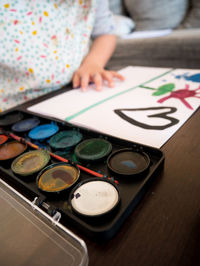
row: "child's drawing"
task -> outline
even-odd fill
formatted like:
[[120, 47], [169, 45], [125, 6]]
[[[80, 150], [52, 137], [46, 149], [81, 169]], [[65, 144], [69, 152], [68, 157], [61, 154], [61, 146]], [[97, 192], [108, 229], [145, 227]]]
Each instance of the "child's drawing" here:
[[194, 82], [200, 83], [200, 73], [195, 74], [191, 75], [188, 75], [188, 73], [186, 73], [182, 75], [178, 75], [174, 77], [178, 79], [184, 78], [186, 80]]
[[186, 84], [185, 87], [185, 89], [181, 89], [174, 91], [171, 92], [169, 96], [164, 97], [158, 100], [159, 103], [162, 103], [167, 100], [171, 98], [175, 98], [180, 100], [186, 107], [192, 110], [193, 110], [193, 107], [184, 99], [187, 98], [192, 97], [196, 98], [200, 98], [200, 96], [198, 96], [200, 92], [200, 85], [197, 89], [191, 90], [189, 90], [189, 85]]
[[[138, 126], [145, 129], [156, 130], [163, 130], [177, 124], [179, 121], [179, 120], [173, 117], [168, 115], [177, 111], [177, 108], [173, 107], [150, 107], [148, 108], [127, 109], [116, 109], [113, 111], [123, 119], [128, 122], [136, 126]], [[160, 118], [165, 119], [171, 121], [167, 124], [163, 125], [152, 125], [144, 123], [141, 121], [136, 120], [126, 115], [124, 112], [125, 111], [133, 112], [142, 111], [146, 112], [150, 110], [155, 110], [155, 111], [159, 110], [163, 110], [163, 111], [159, 113], [155, 112], [155, 114], [147, 115], [147, 117], [152, 118]]]
[[[155, 96], [159, 96], [168, 93], [170, 93], [171, 94], [158, 100], [157, 102], [162, 103], [171, 98], [179, 99], [186, 107], [192, 110], [193, 110], [193, 108], [185, 99], [190, 97], [199, 98], [200, 98], [200, 85], [197, 89], [189, 90], [190, 86], [187, 84], [186, 84], [184, 89], [180, 89], [175, 91], [173, 91], [175, 88], [175, 84], [173, 83], [167, 83], [167, 84], [160, 86], [157, 89], [152, 95]], [[139, 86], [143, 88], [154, 89], [146, 86]]]
[[85, 93], [77, 89], [61, 94], [29, 108], [30, 111], [36, 112], [58, 118], [80, 126], [91, 128], [97, 131], [136, 142], [156, 147], [160, 147], [178, 130], [200, 105], [200, 70], [138, 67], [130, 67], [123, 69], [120, 73], [125, 76], [125, 81], [115, 83], [115, 88], [103, 88], [102, 93], [97, 93], [89, 87]]

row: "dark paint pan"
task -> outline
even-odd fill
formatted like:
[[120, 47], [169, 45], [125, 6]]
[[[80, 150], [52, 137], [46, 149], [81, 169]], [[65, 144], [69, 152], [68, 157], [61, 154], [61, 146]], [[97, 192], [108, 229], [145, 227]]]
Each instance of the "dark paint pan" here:
[[123, 176], [131, 176], [129, 177], [140, 175], [142, 174], [149, 168], [150, 164], [150, 159], [148, 155], [146, 153], [138, 151], [134, 151], [133, 149], [129, 148], [124, 148], [126, 149], [121, 149], [113, 153], [108, 157], [107, 164], [108, 167], [112, 173]]
[[20, 112], [11, 112], [11, 113], [1, 116], [0, 117], [0, 126], [9, 126], [23, 119], [24, 117], [24, 115]]
[[39, 125], [40, 121], [37, 117], [32, 117], [34, 118], [30, 118], [22, 120], [16, 123], [12, 126], [12, 131], [18, 132], [19, 133], [26, 132], [30, 130]]

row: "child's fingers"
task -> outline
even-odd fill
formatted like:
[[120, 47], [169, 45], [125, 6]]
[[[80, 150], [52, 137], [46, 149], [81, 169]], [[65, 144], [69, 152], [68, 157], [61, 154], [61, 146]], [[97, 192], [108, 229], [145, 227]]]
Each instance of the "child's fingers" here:
[[108, 83], [109, 88], [110, 87], [114, 87], [113, 74], [110, 72], [106, 71], [102, 74], [104, 81], [105, 79]]
[[84, 75], [80, 77], [81, 89], [84, 91], [86, 91], [87, 88], [89, 83], [89, 75]]
[[73, 82], [73, 88], [78, 88], [80, 85], [80, 78], [78, 74], [76, 72], [73, 77], [72, 84]]
[[101, 75], [97, 73], [98, 74], [94, 74], [93, 77], [93, 81], [95, 84], [97, 92], [98, 90], [99, 92], [102, 88], [102, 79]]
[[111, 72], [113, 76], [114, 77], [119, 79], [123, 81], [124, 79], [125, 81], [125, 77], [117, 72], [113, 71], [111, 71]]

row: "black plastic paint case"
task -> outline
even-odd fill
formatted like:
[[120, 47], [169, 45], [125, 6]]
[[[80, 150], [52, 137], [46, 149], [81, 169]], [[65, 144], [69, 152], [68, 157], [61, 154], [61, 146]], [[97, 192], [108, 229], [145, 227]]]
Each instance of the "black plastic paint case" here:
[[[106, 241], [113, 237], [140, 201], [159, 172], [162, 168], [164, 163], [164, 153], [159, 149], [133, 142], [124, 140], [76, 126], [60, 120], [47, 118], [47, 117], [38, 115], [41, 124], [51, 123], [52, 121], [58, 125], [60, 131], [65, 130], [78, 130], [83, 135], [83, 139], [96, 138], [103, 138], [112, 144], [112, 153], [125, 149], [136, 149], [147, 155], [150, 161], [147, 168], [143, 173], [141, 178], [133, 180], [129, 178], [125, 178], [124, 175], [117, 174], [109, 169], [107, 165], [107, 158], [96, 163], [89, 162], [86, 166], [83, 162], [82, 165], [102, 174], [106, 180], [110, 177], [120, 183], [117, 186], [120, 196], [120, 203], [115, 210], [105, 219], [103, 216], [98, 219], [85, 219], [73, 211], [68, 201], [69, 199], [69, 191], [58, 199], [53, 199], [53, 200], [37, 188], [36, 183], [36, 174], [34, 180], [28, 182], [25, 180], [14, 174], [10, 168], [6, 168], [2, 165], [0, 165], [0, 177], [13, 186], [24, 195], [28, 198], [33, 200], [36, 196], [38, 205], [42, 207], [42, 202], [51, 207], [47, 211], [51, 216], [58, 209], [62, 215], [62, 220], [65, 225], [69, 224], [73, 227], [79, 230], [95, 241]], [[16, 116], [25, 119], [35, 117], [34, 113], [16, 110]], [[80, 177], [78, 182], [83, 182], [89, 178], [96, 178], [81, 170]], [[72, 148], [67, 155], [70, 161], [74, 161], [74, 151]], [[0, 115], [0, 121], [5, 121], [5, 116], [10, 114], [8, 112]], [[2, 126], [6, 130], [11, 130], [11, 125]], [[51, 164], [59, 162], [55, 159], [51, 158]], [[15, 114], [13, 110], [11, 115]]]

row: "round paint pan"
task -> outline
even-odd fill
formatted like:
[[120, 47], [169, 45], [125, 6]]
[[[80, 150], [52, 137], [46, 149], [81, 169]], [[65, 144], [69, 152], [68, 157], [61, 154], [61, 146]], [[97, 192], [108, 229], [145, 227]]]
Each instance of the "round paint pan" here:
[[102, 160], [109, 155], [112, 150], [112, 144], [108, 141], [104, 139], [100, 138], [91, 138], [93, 139], [88, 139], [83, 141], [75, 147], [75, 154], [78, 160], [82, 161], [93, 162], [97, 161]]
[[43, 150], [32, 150], [34, 151], [27, 152], [21, 155], [15, 159], [12, 163], [11, 168], [13, 172], [21, 176], [28, 176], [40, 171], [43, 168], [47, 165], [50, 159], [50, 157], [49, 153]]
[[8, 136], [6, 135], [0, 134], [0, 145], [4, 144], [8, 139]]
[[28, 134], [29, 137], [34, 140], [43, 140], [48, 138], [52, 136], [57, 133], [59, 129], [57, 125], [53, 123], [49, 124], [46, 124], [38, 126], [32, 129]]
[[0, 160], [1, 162], [5, 162], [5, 161], [13, 159], [21, 154], [26, 150], [27, 146], [26, 144], [18, 142], [19, 141], [10, 141], [5, 143], [0, 146]]
[[46, 167], [38, 174], [36, 182], [37, 186], [42, 192], [54, 194], [59, 194], [64, 191], [65, 191], [70, 188], [76, 183], [80, 176], [80, 172], [79, 168], [75, 165], [61, 162], [62, 163], [56, 163]]
[[24, 117], [24, 115], [20, 112], [11, 112], [11, 113], [4, 115], [1, 117], [0, 115], [0, 126], [9, 126], [23, 119]]
[[82, 182], [77, 185], [72, 191], [69, 198], [71, 207], [73, 211], [79, 215], [86, 217], [93, 217], [93, 218], [101, 216], [110, 214], [116, 207], [120, 201], [120, 195], [118, 190], [116, 186], [112, 183], [108, 181], [94, 178], [95, 179], [89, 179]]
[[30, 118], [22, 120], [14, 124], [11, 129], [13, 129], [11, 130], [19, 133], [26, 132], [30, 130], [39, 125], [40, 121], [37, 117], [32, 117], [34, 118]]
[[77, 145], [82, 139], [83, 136], [82, 135], [80, 132], [74, 130], [71, 130], [67, 131], [61, 131], [52, 137], [51, 138], [49, 142], [50, 145], [53, 149], [58, 150], [63, 150], [70, 149]]
[[146, 153], [138, 151], [134, 151], [133, 149], [129, 148], [124, 148], [126, 149], [121, 149], [113, 153], [108, 157], [107, 161], [107, 165], [110, 171], [113, 173], [118, 175], [130, 177], [139, 175], [140, 176], [142, 174], [149, 168], [150, 164], [150, 159], [148, 155]]

